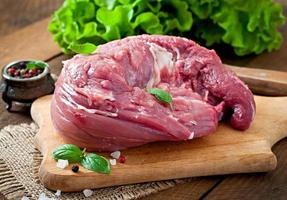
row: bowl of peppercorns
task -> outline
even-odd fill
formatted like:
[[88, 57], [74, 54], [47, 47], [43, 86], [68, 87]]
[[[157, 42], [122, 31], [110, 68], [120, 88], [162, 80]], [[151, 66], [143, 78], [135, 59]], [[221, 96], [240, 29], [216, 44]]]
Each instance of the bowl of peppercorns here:
[[11, 112], [12, 104], [14, 102], [21, 103], [26, 106], [30, 106], [33, 101], [38, 98], [45, 95], [53, 93], [54, 89], [54, 81], [51, 76], [48, 63], [42, 61], [36, 60], [23, 60], [10, 63], [3, 68], [2, 73], [1, 87], [0, 88], [2, 92], [2, 98], [7, 104], [6, 109]]

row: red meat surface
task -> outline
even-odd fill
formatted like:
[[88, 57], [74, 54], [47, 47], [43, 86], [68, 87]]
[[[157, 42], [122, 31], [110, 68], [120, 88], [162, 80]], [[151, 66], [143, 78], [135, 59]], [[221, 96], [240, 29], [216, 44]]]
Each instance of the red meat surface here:
[[[69, 142], [89, 150], [112, 151], [136, 146], [155, 141], [176, 141], [187, 140], [213, 133], [217, 128], [218, 123], [226, 113], [229, 113], [231, 126], [237, 129], [244, 130], [250, 126], [255, 114], [255, 105], [252, 93], [244, 83], [231, 71], [224, 66], [215, 51], [207, 49], [188, 39], [171, 36], [147, 35], [140, 35], [110, 42], [99, 46], [94, 55], [76, 55], [72, 59], [65, 61], [61, 74], [57, 82], [51, 106], [51, 112], [53, 124], [60, 134]], [[158, 100], [148, 92], [148, 88], [159, 88], [168, 91], [172, 97], [172, 104], [167, 104]]]

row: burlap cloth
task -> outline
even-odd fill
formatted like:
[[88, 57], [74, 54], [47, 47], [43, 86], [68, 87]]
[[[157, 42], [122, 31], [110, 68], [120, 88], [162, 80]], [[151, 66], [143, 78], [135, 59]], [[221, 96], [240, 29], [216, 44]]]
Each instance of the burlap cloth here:
[[[74, 193], [62, 193], [61, 198], [56, 198], [55, 193], [43, 187], [38, 178], [38, 171], [42, 158], [41, 153], [34, 148], [33, 141], [34, 136], [38, 130], [37, 124], [31, 124], [10, 125], [0, 130], [0, 192], [8, 199], [21, 199], [24, 195], [32, 199], [38, 199], [39, 193], [44, 193], [48, 196], [57, 199], [67, 199], [71, 200], [76, 199], [86, 199], [82, 192]], [[118, 186], [92, 190], [94, 191], [93, 195], [88, 199], [98, 199], [102, 200], [109, 199], [137, 199], [148, 195], [174, 186], [177, 184], [189, 181], [191, 179], [183, 179], [179, 180], [162, 181], [124, 186]]]

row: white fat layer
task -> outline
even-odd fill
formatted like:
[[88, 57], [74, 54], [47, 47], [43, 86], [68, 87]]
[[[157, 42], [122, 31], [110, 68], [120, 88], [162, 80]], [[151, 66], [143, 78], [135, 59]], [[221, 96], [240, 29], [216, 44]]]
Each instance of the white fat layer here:
[[113, 95], [112, 91], [107, 92], [103, 90], [95, 88], [92, 88], [92, 91], [88, 90], [90, 89], [84, 88], [79, 88], [75, 90], [78, 90], [76, 91], [88, 97], [89, 99], [89, 97], [100, 98], [104, 100], [116, 101], [115, 100], [115, 99]]
[[173, 73], [172, 72], [174, 68], [174, 61], [172, 60], [173, 56], [172, 53], [171, 53], [164, 48], [160, 46], [153, 43], [146, 43], [150, 46], [149, 49], [153, 57], [154, 61], [154, 66], [153, 64], [154, 69], [153, 74], [151, 78], [148, 82], [147, 84], [147, 88], [152, 88], [154, 84], [155, 85], [159, 83], [161, 79], [160, 78], [160, 74], [161, 70], [165, 67], [167, 67], [169, 73]]
[[188, 138], [188, 140], [190, 140], [194, 138], [194, 134], [196, 133], [192, 132], [191, 133]]
[[117, 113], [113, 113], [99, 110], [95, 109], [90, 109], [78, 104], [77, 103], [77, 107], [79, 110], [83, 110], [88, 113], [94, 114], [98, 114], [111, 117], [117, 117], [118, 115]]
[[177, 121], [180, 119], [176, 117], [171, 114], [169, 114], [169, 117]]
[[80, 105], [74, 101], [71, 97], [72, 96], [66, 95], [65, 98], [61, 98], [61, 99], [64, 103], [73, 107], [76, 109], [83, 110], [88, 113], [94, 114], [105, 115], [103, 116], [113, 117], [117, 117], [118, 115], [117, 113], [113, 113], [99, 110], [95, 109], [87, 108], [81, 105]]
[[178, 96], [173, 98], [175, 101], [175, 99], [179, 99], [194, 103], [204, 104], [208, 104], [207, 103], [201, 100], [195, 99], [190, 99], [190, 97]]
[[180, 54], [178, 48], [174, 47], [171, 48], [176, 52], [176, 59], [179, 60], [180, 56]]

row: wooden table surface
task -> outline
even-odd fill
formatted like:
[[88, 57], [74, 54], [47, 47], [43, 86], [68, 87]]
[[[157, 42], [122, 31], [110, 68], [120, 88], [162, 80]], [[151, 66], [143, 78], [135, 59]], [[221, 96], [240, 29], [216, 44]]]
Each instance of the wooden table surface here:
[[[0, 7], [0, 67], [3, 67], [7, 63], [16, 59], [27, 58], [44, 59], [52, 66], [52, 72], [58, 74], [61, 68], [61, 61], [69, 57], [60, 53], [56, 45], [51, 42], [51, 36], [46, 32], [47, 18], [56, 8], [60, 6], [63, 0], [1, 0]], [[144, 200], [167, 199], [175, 200], [176, 199], [184, 200], [201, 199], [261, 199], [287, 199], [287, 138], [274, 145], [273, 150], [278, 159], [278, 165], [275, 170], [267, 173], [242, 174], [194, 178], [194, 180], [184, 184], [180, 184], [170, 189], [143, 198]], [[287, 72], [287, 24], [281, 30], [285, 39], [284, 43], [280, 50], [269, 53], [264, 53], [259, 56], [251, 56], [240, 58], [221, 53], [224, 62], [229, 64], [259, 68], [274, 69]], [[0, 100], [0, 129], [9, 124], [18, 124], [24, 122], [32, 122], [28, 112], [24, 113], [9, 113], [5, 110], [4, 103]], [[287, 0], [279, 0], [285, 6], [285, 17], [287, 12]], [[48, 49], [40, 44], [50, 45]], [[0, 200], [4, 198], [0, 193]]]

